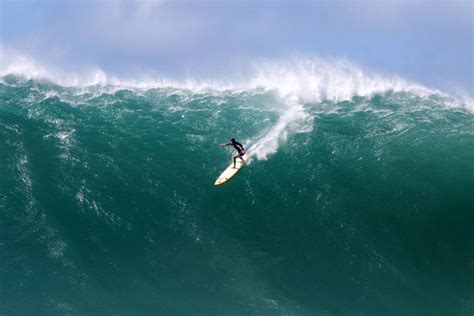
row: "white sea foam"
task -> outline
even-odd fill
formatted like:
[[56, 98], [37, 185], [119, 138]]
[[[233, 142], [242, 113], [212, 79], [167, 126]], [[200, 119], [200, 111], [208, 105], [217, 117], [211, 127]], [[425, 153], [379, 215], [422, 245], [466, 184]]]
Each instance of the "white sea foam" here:
[[425, 96], [441, 92], [423, 86], [419, 84], [402, 79], [396, 76], [386, 77], [379, 74], [363, 71], [359, 66], [344, 59], [337, 59], [301, 58], [290, 62], [283, 62], [265, 61], [256, 66], [257, 72], [251, 82], [251, 86], [259, 86], [276, 90], [283, 95], [297, 95], [306, 102], [327, 100], [336, 101], [350, 100], [354, 96], [370, 97], [375, 94], [390, 91], [398, 92], [403, 91]]
[[107, 75], [100, 68], [95, 67], [81, 74], [67, 73], [53, 67], [46, 66], [40, 63], [34, 58], [30, 56], [22, 54], [16, 51], [0, 49], [0, 77], [12, 74], [16, 74], [21, 75], [29, 79], [46, 79], [63, 86], [76, 86], [107, 85]]
[[295, 95], [301, 98], [303, 102], [328, 100], [339, 101], [350, 99], [354, 96], [367, 96], [388, 91], [406, 91], [420, 95], [441, 94], [441, 92], [416, 83], [407, 81], [395, 76], [388, 77], [365, 71], [355, 64], [345, 59], [297, 58], [290, 61], [278, 61], [262, 60], [253, 64], [249, 76], [245, 80], [232, 78], [218, 79], [202, 79], [190, 78], [178, 81], [157, 76], [144, 75], [140, 78], [122, 78], [107, 74], [97, 66], [80, 73], [65, 73], [53, 67], [46, 67], [32, 57], [16, 52], [8, 52], [3, 49], [0, 53], [0, 77], [10, 74], [18, 74], [28, 78], [39, 78], [46, 79], [63, 86], [73, 86], [79, 88], [94, 86], [101, 86], [105, 89], [119, 89], [123, 88], [144, 90], [156, 88], [166, 88], [190, 90], [197, 93], [230, 91], [239, 92], [260, 89], [277, 91], [283, 97]]
[[[316, 58], [295, 58], [288, 61], [261, 60], [250, 66], [251, 71], [246, 79], [224, 78], [203, 79], [189, 78], [182, 80], [175, 80], [154, 75], [144, 75], [139, 78], [123, 78], [107, 74], [98, 67], [92, 67], [79, 73], [69, 73], [63, 72], [54, 67], [48, 67], [40, 63], [34, 58], [15, 51], [0, 49], [0, 78], [13, 73], [29, 78], [46, 79], [62, 86], [75, 87], [79, 94], [98, 91], [112, 93], [120, 89], [145, 90], [157, 88], [168, 88], [173, 91], [187, 90], [193, 93], [219, 93], [224, 91], [238, 93], [246, 91], [263, 90], [276, 91], [281, 97], [298, 96], [302, 102], [317, 102], [325, 100], [338, 101], [349, 100], [354, 96], [370, 97], [375, 94], [389, 91], [398, 92], [409, 92], [419, 96], [438, 95], [448, 97], [447, 94], [435, 89], [428, 88], [420, 84], [403, 79], [397, 76], [385, 76], [372, 72], [365, 71], [357, 65], [345, 59]], [[458, 92], [459, 98], [453, 98], [468, 105], [473, 105], [472, 98], [466, 96], [466, 92]]]

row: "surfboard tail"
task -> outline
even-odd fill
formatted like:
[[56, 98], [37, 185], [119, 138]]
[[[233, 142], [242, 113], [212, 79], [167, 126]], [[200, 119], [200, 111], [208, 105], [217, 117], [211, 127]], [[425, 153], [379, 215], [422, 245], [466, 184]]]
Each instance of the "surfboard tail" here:
[[250, 155], [247, 151], [243, 157], [243, 161], [239, 159], [236, 162], [236, 166], [235, 168], [233, 163], [232, 163], [227, 167], [217, 179], [214, 184], [216, 186], [220, 185], [226, 182], [232, 178], [245, 164], [245, 162], [249, 159]]

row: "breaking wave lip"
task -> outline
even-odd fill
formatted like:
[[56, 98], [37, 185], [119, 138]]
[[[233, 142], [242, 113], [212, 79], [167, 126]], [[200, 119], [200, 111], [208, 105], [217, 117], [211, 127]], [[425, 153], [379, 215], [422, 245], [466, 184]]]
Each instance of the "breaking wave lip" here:
[[17, 52], [10, 52], [0, 48], [0, 78], [12, 74], [20, 75], [28, 79], [45, 79], [61, 86], [78, 88], [97, 87], [113, 89], [129, 89], [146, 90], [160, 88], [187, 90], [198, 93], [207, 92], [266, 90], [276, 91], [281, 97], [298, 96], [304, 102], [317, 102], [328, 100], [337, 102], [351, 99], [353, 96], [369, 97], [375, 94], [391, 91], [396, 92], [409, 92], [420, 96], [437, 95], [449, 97], [446, 93], [401, 78], [397, 76], [388, 76], [366, 71], [356, 64], [346, 59], [323, 58], [317, 57], [275, 61], [262, 59], [252, 64], [250, 75], [245, 80], [221, 79], [198, 79], [190, 78], [183, 80], [176, 80], [147, 75], [137, 78], [124, 79], [116, 76], [109, 75], [99, 68], [94, 67], [80, 74], [74, 73], [65, 73], [53, 67], [46, 67], [38, 62], [33, 58]]

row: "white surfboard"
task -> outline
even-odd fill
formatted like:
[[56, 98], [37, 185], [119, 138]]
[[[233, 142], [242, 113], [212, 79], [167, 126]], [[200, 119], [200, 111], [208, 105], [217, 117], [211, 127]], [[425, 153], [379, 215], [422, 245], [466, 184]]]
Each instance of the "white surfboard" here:
[[[222, 173], [215, 182], [214, 185], [220, 185], [226, 182], [236, 174], [244, 165], [243, 161], [239, 158], [237, 158], [236, 161], [236, 165], [235, 169], [233, 163], [231, 163], [229, 167], [222, 172]], [[249, 159], [250, 155], [247, 151], [242, 157], [245, 162]]]

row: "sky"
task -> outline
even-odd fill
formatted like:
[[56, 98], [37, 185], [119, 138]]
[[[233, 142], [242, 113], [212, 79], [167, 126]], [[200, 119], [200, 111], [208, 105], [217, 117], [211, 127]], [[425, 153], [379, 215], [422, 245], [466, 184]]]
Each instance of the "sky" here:
[[393, 74], [442, 90], [460, 89], [474, 96], [473, 72], [474, 33], [473, 29], [474, 1], [383, 1], [222, 1], [203, 1], [61, 0], [0, 0], [0, 44], [2, 56], [25, 55], [44, 65], [65, 71], [76, 72], [95, 67], [111, 74], [123, 76], [144, 73], [179, 79], [186, 76], [203, 77], [223, 77], [245, 72], [249, 66], [260, 60], [284, 61], [302, 57], [346, 59], [364, 68], [382, 73]]

